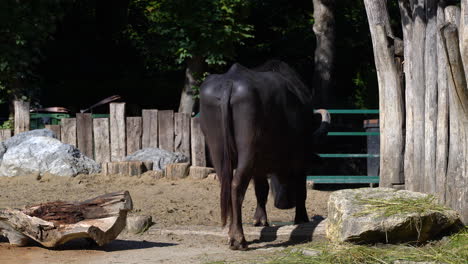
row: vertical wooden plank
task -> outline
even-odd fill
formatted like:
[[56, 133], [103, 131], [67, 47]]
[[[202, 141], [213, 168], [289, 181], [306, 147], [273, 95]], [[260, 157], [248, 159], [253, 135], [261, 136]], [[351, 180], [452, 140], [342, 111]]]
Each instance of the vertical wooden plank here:
[[95, 161], [99, 163], [106, 164], [107, 167], [107, 162], [110, 162], [110, 147], [109, 124], [109, 118], [94, 118], [93, 121], [94, 143]]
[[150, 110], [142, 110], [142, 119], [143, 124], [142, 139], [142, 148], [157, 148], [158, 146], [158, 110], [152, 109]]
[[45, 125], [45, 128], [50, 130], [54, 132], [57, 137], [58, 140], [61, 140], [61, 126], [59, 125]]
[[126, 137], [125, 124], [125, 103], [110, 103], [110, 131], [111, 161], [122, 161], [126, 154], [126, 146], [125, 141]]
[[127, 155], [134, 153], [136, 151], [141, 149], [142, 129], [142, 117], [127, 117], [126, 123], [127, 143]]
[[12, 131], [9, 129], [0, 129], [0, 142], [2, 142], [8, 139], [12, 136]]
[[174, 114], [172, 110], [166, 110], [162, 111], [158, 111], [158, 123], [159, 131], [158, 136], [159, 148], [169, 151], [173, 152], [174, 150]]
[[191, 119], [191, 148], [192, 162], [192, 166], [195, 166], [206, 167], [205, 141], [204, 136], [201, 130], [199, 120], [200, 119], [195, 117]]
[[77, 137], [77, 141], [78, 149], [85, 155], [91, 158], [94, 158], [93, 151], [93, 126], [92, 117], [90, 113], [78, 113], [76, 115]]
[[190, 141], [190, 114], [186, 113], [175, 113], [174, 119], [175, 127], [175, 143], [174, 148], [175, 152], [179, 152], [187, 156], [190, 160], [191, 156]]
[[29, 131], [30, 127], [30, 103], [28, 102], [14, 100], [14, 133], [15, 135], [22, 132]]
[[71, 144], [69, 145], [77, 146], [77, 135], [76, 122], [76, 118], [65, 118], [61, 119], [61, 141], [66, 144]]

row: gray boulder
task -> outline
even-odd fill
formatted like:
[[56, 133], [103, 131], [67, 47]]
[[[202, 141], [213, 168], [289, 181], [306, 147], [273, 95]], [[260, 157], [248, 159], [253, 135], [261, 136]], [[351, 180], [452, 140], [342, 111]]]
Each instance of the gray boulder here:
[[8, 149], [12, 147], [14, 147], [20, 144], [26, 140], [32, 137], [42, 136], [43, 137], [57, 138], [57, 137], [54, 132], [48, 129], [37, 129], [35, 130], [28, 131], [21, 133], [20, 133], [2, 142], [0, 142], [0, 160], [1, 160], [3, 156]]
[[327, 237], [333, 241], [338, 242], [373, 243], [381, 242], [386, 243], [415, 242], [423, 242], [436, 238], [446, 232], [462, 226], [459, 214], [455, 211], [440, 205], [429, 195], [415, 192], [385, 188], [362, 188], [360, 189], [350, 189], [337, 191], [331, 194], [328, 203], [328, 215], [326, 231]]
[[100, 165], [93, 160], [83, 155], [78, 149], [71, 145], [65, 144], [54, 138], [42, 136], [35, 136], [29, 137], [17, 145], [8, 147], [3, 156], [0, 166], [0, 176], [18, 176], [30, 174], [39, 174], [48, 173], [60, 176], [67, 176], [72, 177], [78, 174], [100, 173]]
[[184, 163], [189, 162], [189, 158], [182, 154], [177, 152], [175, 153], [161, 149], [157, 148], [145, 148], [135, 152], [132, 154], [125, 157], [124, 161], [149, 161], [153, 162], [153, 170], [164, 170], [167, 164], [178, 163]]

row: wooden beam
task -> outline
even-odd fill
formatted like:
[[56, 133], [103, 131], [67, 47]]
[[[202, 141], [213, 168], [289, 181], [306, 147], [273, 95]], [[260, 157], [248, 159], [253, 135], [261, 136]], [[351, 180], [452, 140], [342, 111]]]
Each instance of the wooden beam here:
[[110, 132], [111, 154], [111, 161], [122, 161], [126, 155], [126, 144], [125, 139], [126, 141], [125, 112], [125, 103], [110, 103]]
[[164, 110], [158, 112], [158, 123], [159, 131], [158, 136], [159, 148], [172, 152], [174, 152], [174, 112], [171, 110]]
[[95, 162], [102, 163], [110, 162], [110, 145], [109, 122], [109, 118], [94, 118], [93, 121], [94, 143]]
[[21, 101], [15, 100], [14, 103], [14, 133], [15, 135], [30, 130], [30, 103], [28, 102]]
[[76, 116], [77, 135], [77, 139], [78, 149], [85, 155], [90, 158], [94, 159], [93, 146], [93, 126], [92, 117], [90, 113], [77, 113]]

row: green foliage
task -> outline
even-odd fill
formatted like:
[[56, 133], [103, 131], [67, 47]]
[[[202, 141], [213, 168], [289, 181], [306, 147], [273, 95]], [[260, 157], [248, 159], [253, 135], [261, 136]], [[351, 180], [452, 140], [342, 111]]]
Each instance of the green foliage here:
[[214, 65], [221, 65], [226, 64], [226, 60], [235, 56], [235, 45], [242, 44], [245, 39], [254, 37], [251, 34], [252, 26], [243, 22], [248, 14], [248, 7], [249, 1], [244, 0], [134, 0], [130, 4], [130, 22], [126, 31], [127, 36], [132, 40], [134, 45], [148, 62], [148, 68], [153, 67], [170, 69], [172, 65], [165, 65], [167, 61], [176, 68], [190, 58], [197, 56], [202, 56], [207, 64]]
[[9, 97], [28, 99], [33, 97], [38, 88], [32, 85], [39, 77], [35, 68], [43, 58], [42, 47], [51, 39], [51, 35], [56, 29], [56, 21], [64, 16], [63, 7], [60, 0], [38, 1], [8, 0], [2, 0], [0, 3], [0, 104], [5, 102]]
[[0, 129], [13, 129], [14, 127], [14, 120], [11, 116], [9, 119], [3, 122], [4, 123], [0, 125]]

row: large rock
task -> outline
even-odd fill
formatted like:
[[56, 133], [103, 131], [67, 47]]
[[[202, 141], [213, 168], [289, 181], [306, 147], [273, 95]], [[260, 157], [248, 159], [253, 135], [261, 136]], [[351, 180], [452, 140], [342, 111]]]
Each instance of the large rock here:
[[16, 146], [20, 144], [26, 140], [32, 137], [36, 137], [40, 136], [44, 137], [57, 138], [57, 137], [54, 132], [48, 129], [35, 129], [37, 130], [33, 130], [20, 133], [2, 142], [0, 142], [0, 160], [1, 160], [8, 149]]
[[93, 160], [83, 155], [78, 149], [71, 145], [65, 144], [54, 138], [42, 136], [35, 136], [29, 137], [17, 145], [8, 147], [3, 157], [0, 167], [0, 176], [18, 176], [30, 174], [41, 174], [48, 173], [60, 176], [68, 176], [72, 177], [78, 174], [100, 173], [100, 165]]
[[381, 242], [388, 243], [411, 242], [417, 241], [421, 242], [430, 240], [461, 225], [459, 214], [455, 211], [440, 205], [429, 195], [415, 192], [385, 188], [361, 188], [336, 191], [330, 195], [328, 206], [327, 237], [333, 241], [338, 242], [372, 243]]
[[180, 153], [175, 153], [161, 149], [155, 148], [145, 148], [135, 152], [132, 154], [125, 157], [124, 161], [149, 161], [153, 162], [153, 170], [164, 170], [167, 164], [180, 163], [184, 163], [189, 162], [189, 158]]

